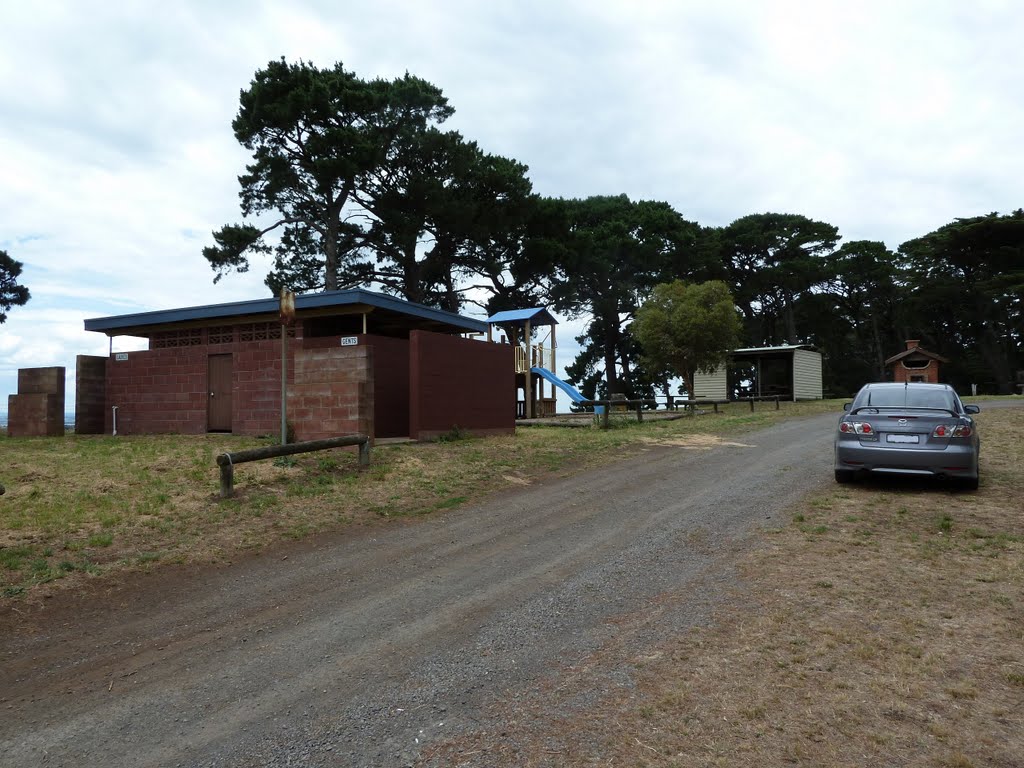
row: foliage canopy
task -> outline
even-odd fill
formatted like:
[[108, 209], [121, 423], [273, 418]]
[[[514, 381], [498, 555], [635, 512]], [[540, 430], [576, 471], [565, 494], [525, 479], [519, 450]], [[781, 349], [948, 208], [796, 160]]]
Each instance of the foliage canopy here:
[[692, 284], [677, 280], [655, 286], [650, 297], [639, 309], [632, 327], [650, 367], [655, 370], [666, 370], [682, 378], [689, 397], [693, 397], [694, 374], [699, 371], [709, 373], [727, 362], [728, 352], [738, 346], [742, 324], [728, 287], [723, 280]]
[[[882, 242], [865, 240], [842, 243], [836, 226], [793, 213], [754, 213], [717, 228], [689, 222], [668, 203], [607, 194], [579, 199], [546, 198], [534, 195], [525, 164], [490, 153], [443, 125], [455, 113], [439, 87], [407, 73], [397, 78], [364, 80], [338, 64], [326, 69], [280, 59], [258, 71], [241, 95], [232, 130], [253, 158], [239, 178], [242, 223], [223, 226], [203, 252], [218, 279], [231, 271], [248, 271], [250, 256], [262, 254], [273, 259], [266, 286], [303, 291], [371, 286], [412, 301], [458, 312], [469, 303], [491, 311], [547, 304], [573, 318], [586, 318], [578, 356], [566, 368], [567, 376], [588, 398], [616, 393], [649, 397], [675, 374], [686, 377], [703, 366], [703, 350], [682, 335], [688, 326], [665, 307], [675, 301], [695, 316], [717, 287], [701, 299], [688, 295], [706, 281], [723, 281], [741, 315], [740, 338], [726, 346], [811, 343], [824, 353], [825, 390], [849, 394], [866, 381], [888, 378], [885, 362], [910, 337], [952, 360], [944, 376], [960, 388], [978, 382], [983, 390], [1007, 392], [1024, 362], [1024, 211], [960, 219], [891, 250]], [[21, 266], [3, 254], [0, 271], [0, 310], [25, 301], [29, 293], [14, 282]], [[687, 280], [686, 289], [659, 287]]]
[[0, 323], [6, 322], [7, 312], [14, 306], [23, 306], [30, 298], [30, 293], [27, 287], [20, 285], [17, 281], [22, 272], [23, 264], [9, 256], [6, 251], [0, 249]]

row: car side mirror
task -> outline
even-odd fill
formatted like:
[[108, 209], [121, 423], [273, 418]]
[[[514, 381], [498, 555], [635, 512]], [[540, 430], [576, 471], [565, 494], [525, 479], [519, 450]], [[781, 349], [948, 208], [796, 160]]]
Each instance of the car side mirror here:
[[971, 404], [964, 406], [965, 413], [970, 414], [977, 414], [981, 411], [980, 406]]
[[852, 406], [852, 403], [848, 402], [843, 404], [843, 408], [844, 412], [849, 411]]

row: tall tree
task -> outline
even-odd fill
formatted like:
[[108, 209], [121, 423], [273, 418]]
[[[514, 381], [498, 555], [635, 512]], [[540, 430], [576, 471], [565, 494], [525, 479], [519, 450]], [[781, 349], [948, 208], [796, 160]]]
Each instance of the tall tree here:
[[883, 361], [900, 349], [906, 337], [906, 293], [903, 283], [903, 271], [895, 254], [880, 241], [852, 241], [844, 244], [827, 258], [830, 279], [823, 293], [814, 295], [806, 304], [817, 308], [810, 338], [824, 350], [834, 380], [826, 384], [836, 391], [851, 392], [868, 380], [884, 380], [889, 376]]
[[[259, 222], [228, 225], [214, 233], [215, 244], [202, 251], [216, 273], [215, 282], [230, 270], [248, 271], [248, 253], [276, 253], [275, 269], [266, 282], [273, 287], [288, 282], [294, 289], [338, 289], [340, 273], [352, 284], [363, 281], [366, 269], [356, 258], [363, 231], [358, 224], [360, 212], [352, 209], [357, 188], [369, 175], [382, 173], [399, 146], [449, 117], [454, 112], [438, 87], [408, 74], [391, 81], [380, 79], [365, 81], [339, 64], [324, 71], [304, 62], [292, 65], [282, 59], [257, 72], [249, 88], [241, 92], [239, 111], [232, 125], [237, 140], [253, 154], [253, 161], [239, 178], [242, 214]], [[273, 231], [280, 237], [273, 247], [264, 238]]]
[[796, 307], [798, 300], [816, 288], [820, 288], [830, 276], [824, 257], [833, 250], [839, 238], [837, 227], [796, 214], [764, 213], [742, 217], [719, 231], [716, 238], [720, 258], [728, 274], [730, 286], [737, 303], [743, 313], [749, 341], [756, 344], [797, 343], [802, 338], [796, 322]]
[[933, 350], [951, 358], [953, 362], [949, 370], [960, 387], [976, 382], [1002, 393], [1011, 392], [1015, 370], [1024, 366], [1024, 210], [1019, 209], [1008, 215], [991, 214], [956, 220], [922, 237], [903, 243], [898, 250], [906, 260], [910, 286], [910, 306], [921, 334]]
[[[687, 221], [667, 203], [648, 201], [632, 202], [626, 195], [593, 197], [582, 200], [548, 200], [549, 215], [561, 224], [549, 228], [549, 236], [535, 246], [546, 252], [551, 271], [550, 296], [556, 308], [572, 316], [591, 315], [591, 325], [586, 334], [600, 351], [608, 393], [633, 394], [633, 369], [636, 355], [630, 354], [630, 341], [624, 327], [632, 318], [641, 300], [667, 272], [681, 269], [686, 262], [683, 253], [694, 253], [700, 227]], [[691, 272], [701, 265], [689, 263]]]
[[670, 369], [682, 379], [689, 397], [693, 397], [695, 372], [710, 372], [727, 363], [728, 352], [738, 346], [741, 321], [728, 287], [722, 280], [689, 285], [681, 281], [656, 285], [651, 296], [639, 309], [631, 329], [643, 348], [643, 354], [652, 370]]
[[22, 272], [23, 264], [9, 256], [6, 251], [0, 249], [0, 323], [6, 322], [7, 312], [14, 306], [23, 306], [30, 298], [30, 293], [27, 287], [20, 285], [17, 281]]
[[[373, 280], [410, 300], [459, 311], [464, 294], [475, 287], [465, 279], [492, 269], [501, 262], [501, 251], [511, 245], [509, 238], [523, 224], [531, 195], [526, 166], [509, 159], [485, 153], [473, 142], [467, 142], [458, 134], [430, 129], [402, 143], [388, 165], [369, 175], [355, 192], [355, 199], [374, 218], [365, 240], [375, 259]], [[497, 288], [494, 282], [481, 286], [486, 289]]]

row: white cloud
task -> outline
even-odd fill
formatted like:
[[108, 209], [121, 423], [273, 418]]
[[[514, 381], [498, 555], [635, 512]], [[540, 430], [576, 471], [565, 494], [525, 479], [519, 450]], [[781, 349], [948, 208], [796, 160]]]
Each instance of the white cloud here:
[[450, 124], [486, 149], [524, 161], [539, 193], [563, 196], [628, 193], [632, 198], [667, 200], [691, 220], [720, 225], [749, 213], [772, 210], [800, 213], [836, 224], [847, 239], [883, 239], [892, 247], [959, 217], [1018, 208], [1024, 157], [1017, 149], [1024, 110], [1017, 82], [1023, 63], [1024, 13], [1016, 2], [936, 3], [925, 1], [718, 3], [529, 2], [510, 4], [400, 0], [340, 5], [334, 2], [112, 3], [56, 2], [9, 4], [0, 33], [0, 246], [26, 265], [23, 280], [34, 296], [0, 327], [0, 394], [15, 391], [11, 371], [23, 364], [73, 366], [76, 353], [106, 353], [107, 339], [81, 330], [85, 317], [264, 296], [265, 263], [216, 285], [200, 251], [214, 228], [239, 219], [236, 178], [248, 158], [230, 132], [239, 94], [257, 69], [281, 55], [328, 67], [338, 60], [364, 77], [417, 74], [442, 87], [457, 111]]

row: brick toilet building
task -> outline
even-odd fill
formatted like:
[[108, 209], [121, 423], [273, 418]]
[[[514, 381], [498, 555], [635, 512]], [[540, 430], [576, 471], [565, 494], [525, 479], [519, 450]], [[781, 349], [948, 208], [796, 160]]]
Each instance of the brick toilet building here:
[[481, 435], [514, 432], [515, 377], [512, 347], [466, 337], [486, 333], [485, 322], [362, 289], [300, 295], [295, 298], [295, 319], [283, 339], [277, 298], [88, 319], [85, 330], [149, 339], [147, 350], [79, 357], [76, 422], [82, 432], [113, 432], [115, 417], [117, 434], [222, 432], [251, 435], [278, 433], [280, 426], [282, 352], [287, 366], [287, 417], [299, 441], [358, 433], [378, 437], [432, 438], [456, 428]]

